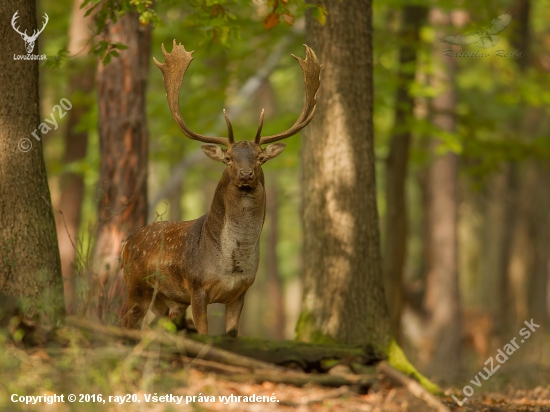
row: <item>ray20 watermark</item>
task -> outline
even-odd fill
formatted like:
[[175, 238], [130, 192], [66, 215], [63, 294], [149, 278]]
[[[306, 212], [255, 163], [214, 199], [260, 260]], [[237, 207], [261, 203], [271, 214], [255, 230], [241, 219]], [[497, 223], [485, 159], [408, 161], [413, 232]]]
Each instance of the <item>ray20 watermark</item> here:
[[[56, 131], [58, 127], [58, 121], [55, 112], [57, 111], [60, 120], [62, 118], [72, 109], [72, 103], [66, 98], [62, 98], [58, 104], [54, 106], [50, 115], [50, 118], [47, 118], [30, 134], [38, 141], [42, 140], [41, 139], [38, 134], [38, 130], [42, 135], [46, 135], [52, 128], [51, 125]], [[18, 143], [18, 148], [23, 152], [29, 152], [32, 148], [32, 141], [28, 138], [22, 138]]]
[[[473, 386], [465, 385], [462, 391], [465, 396], [461, 401], [454, 395], [451, 396], [456, 403], [460, 406], [467, 402], [468, 398], [474, 394], [474, 386], [481, 387], [482, 383], [480, 376], [484, 381], [488, 380], [500, 367], [502, 363], [503, 365], [515, 351], [519, 349], [519, 345], [516, 341], [517, 337], [515, 337], [501, 349], [498, 349], [495, 358], [498, 363], [496, 365], [492, 356], [485, 361], [483, 365], [487, 365], [491, 368], [489, 370], [487, 366], [483, 369], [486, 375], [480, 370], [474, 379], [470, 380]], [[523, 322], [528, 327], [520, 329], [519, 334], [521, 337], [521, 343], [523, 343], [541, 326], [534, 323], [533, 319]]]

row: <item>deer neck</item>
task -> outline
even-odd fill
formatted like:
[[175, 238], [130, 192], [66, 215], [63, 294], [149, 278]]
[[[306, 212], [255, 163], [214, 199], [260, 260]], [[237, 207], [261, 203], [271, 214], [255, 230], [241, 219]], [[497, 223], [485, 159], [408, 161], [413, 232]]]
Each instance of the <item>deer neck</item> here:
[[217, 186], [210, 210], [205, 223], [209, 233], [226, 253], [247, 255], [256, 251], [264, 221], [266, 203], [263, 172], [256, 187], [250, 190], [243, 190], [231, 183], [226, 168]]

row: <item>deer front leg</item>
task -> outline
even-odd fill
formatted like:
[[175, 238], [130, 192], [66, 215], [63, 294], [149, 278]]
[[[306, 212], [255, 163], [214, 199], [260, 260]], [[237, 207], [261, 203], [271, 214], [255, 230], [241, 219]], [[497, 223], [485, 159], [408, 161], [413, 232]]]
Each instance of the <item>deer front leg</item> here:
[[226, 305], [225, 321], [226, 327], [226, 334], [227, 334], [233, 337], [237, 336], [238, 330], [238, 326], [241, 313], [244, 303], [244, 294], [233, 302]]
[[207, 297], [205, 292], [201, 290], [195, 290], [190, 292], [192, 312], [195, 326], [199, 334], [208, 335], [207, 305]]

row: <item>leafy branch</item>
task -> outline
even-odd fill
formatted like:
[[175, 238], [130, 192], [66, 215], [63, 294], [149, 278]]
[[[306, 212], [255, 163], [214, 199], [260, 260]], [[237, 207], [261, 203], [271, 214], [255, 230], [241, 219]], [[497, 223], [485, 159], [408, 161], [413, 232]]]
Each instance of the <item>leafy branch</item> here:
[[[109, 24], [115, 24], [119, 18], [128, 12], [137, 12], [139, 16], [140, 25], [146, 26], [150, 24], [160, 24], [161, 20], [152, 8], [152, 0], [85, 0], [80, 8], [87, 8], [85, 16], [90, 16], [93, 12], [95, 25], [94, 36], [99, 36]], [[129, 48], [120, 42], [112, 42], [102, 39], [92, 46], [91, 52], [102, 60], [104, 65], [108, 64], [113, 57], [119, 57], [119, 51]]]

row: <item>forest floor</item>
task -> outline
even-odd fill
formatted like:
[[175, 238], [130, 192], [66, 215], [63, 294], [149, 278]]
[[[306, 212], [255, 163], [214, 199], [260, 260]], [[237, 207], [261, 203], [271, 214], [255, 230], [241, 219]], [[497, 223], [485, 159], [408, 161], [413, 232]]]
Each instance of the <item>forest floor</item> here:
[[[329, 388], [308, 383], [302, 387], [268, 381], [257, 383], [251, 381], [237, 382], [227, 379], [223, 373], [210, 371], [208, 365], [194, 364], [192, 359], [176, 354], [163, 352], [160, 342], [144, 340], [136, 344], [84, 331], [76, 327], [65, 326], [55, 331], [55, 335], [28, 334], [26, 339], [11, 326], [0, 330], [0, 411], [224, 411], [411, 411], [416, 412], [439, 410], [429, 406], [407, 389], [379, 373], [370, 388], [365, 393], [350, 386]], [[463, 412], [472, 411], [550, 411], [550, 368], [546, 357], [542, 360], [533, 359], [533, 355], [540, 356], [537, 348], [548, 351], [543, 343], [548, 342], [546, 337], [522, 356], [505, 365], [460, 407], [451, 396], [463, 400], [462, 385], [471, 385], [467, 377], [459, 384], [439, 386], [447, 393], [438, 397], [443, 411]], [[26, 404], [12, 401], [14, 393], [17, 401], [22, 396], [42, 396], [64, 395], [63, 402]], [[69, 393], [76, 395], [76, 402], [68, 402]], [[475, 376], [476, 370], [473, 366], [471, 376]]]

